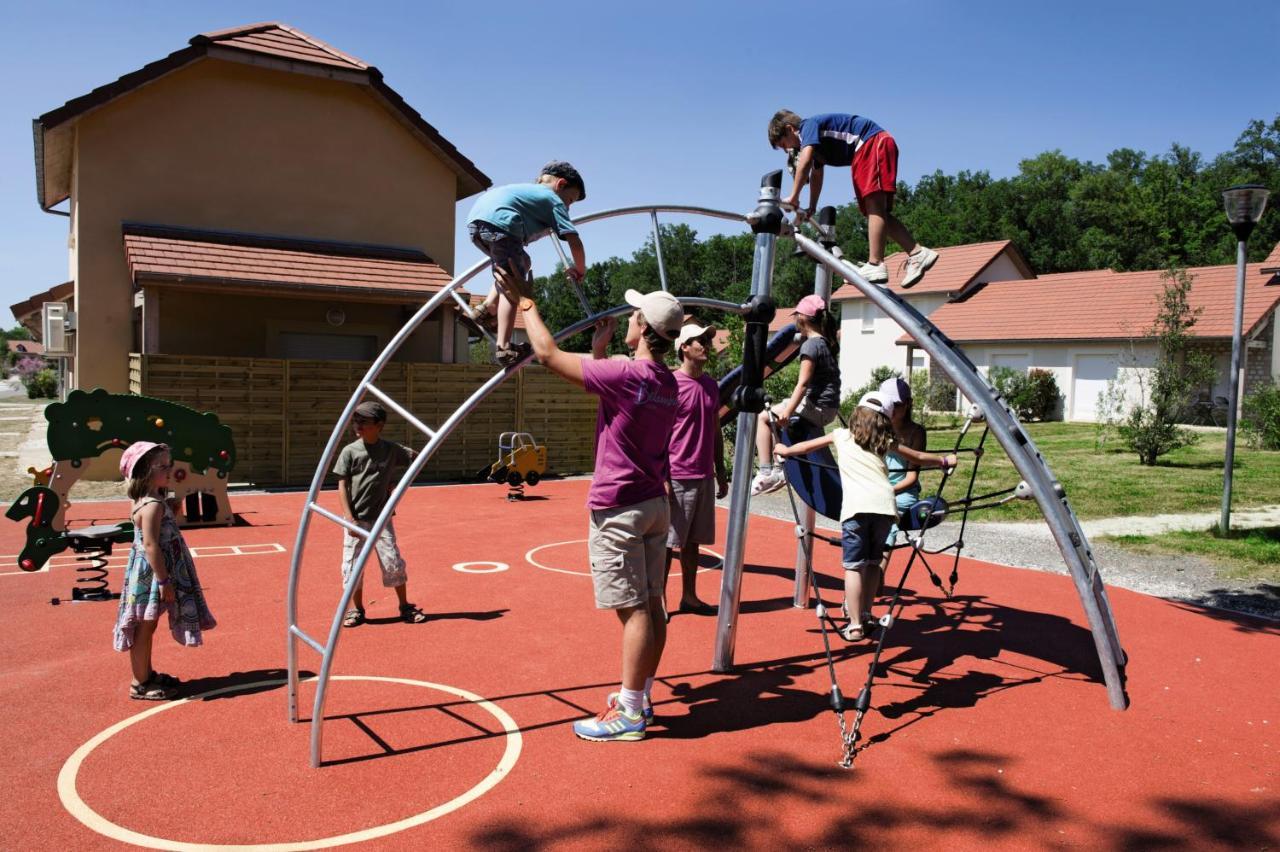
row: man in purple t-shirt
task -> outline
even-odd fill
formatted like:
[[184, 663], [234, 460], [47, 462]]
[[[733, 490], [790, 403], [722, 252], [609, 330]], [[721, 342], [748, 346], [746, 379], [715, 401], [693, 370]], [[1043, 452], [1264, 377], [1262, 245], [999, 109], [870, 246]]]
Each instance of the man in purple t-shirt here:
[[727, 493], [728, 485], [723, 456], [723, 439], [719, 421], [719, 387], [715, 380], [704, 373], [716, 329], [689, 323], [682, 328], [675, 346], [680, 365], [674, 373], [678, 386], [679, 404], [670, 444], [670, 504], [671, 525], [667, 541], [666, 578], [669, 574], [674, 549], [679, 549], [682, 578], [682, 595], [677, 612], [712, 615], [716, 609], [700, 600], [695, 592], [700, 545], [715, 541], [715, 500]]
[[[574, 733], [581, 738], [598, 741], [632, 741], [642, 739], [652, 715], [650, 692], [667, 636], [662, 598], [669, 515], [666, 491], [670, 437], [678, 405], [677, 380], [661, 361], [678, 335], [684, 318], [679, 300], [662, 290], [645, 294], [629, 289], [624, 298], [636, 309], [630, 316], [626, 337], [635, 359], [596, 360], [561, 351], [533, 305], [525, 313], [526, 329], [537, 360], [553, 372], [599, 397], [595, 470], [587, 501], [590, 517], [588, 545], [597, 608], [615, 610], [622, 625], [622, 681], [620, 691], [609, 695], [601, 715], [574, 723]], [[597, 338], [612, 334], [612, 320], [597, 327]]]

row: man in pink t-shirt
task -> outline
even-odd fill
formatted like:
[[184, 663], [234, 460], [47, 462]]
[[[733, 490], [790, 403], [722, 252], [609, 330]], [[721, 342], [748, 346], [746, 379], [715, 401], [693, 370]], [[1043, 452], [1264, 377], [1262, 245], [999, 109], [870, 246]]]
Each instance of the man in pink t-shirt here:
[[[624, 296], [632, 307], [625, 342], [635, 351], [635, 359], [597, 360], [561, 351], [533, 305], [524, 312], [526, 329], [537, 360], [553, 372], [599, 397], [595, 470], [587, 501], [590, 517], [588, 545], [597, 608], [616, 610], [622, 627], [622, 688], [606, 698], [606, 709], [599, 716], [574, 722], [574, 733], [581, 738], [596, 741], [632, 741], [642, 739], [652, 715], [651, 688], [667, 637], [662, 597], [669, 517], [666, 489], [670, 437], [678, 405], [678, 387], [672, 373], [661, 361], [680, 332], [684, 312], [678, 300], [663, 290], [644, 294], [629, 289]], [[614, 321], [599, 323], [594, 342], [613, 335]]]
[[712, 616], [716, 609], [700, 600], [695, 592], [700, 544], [712, 544], [715, 539], [715, 500], [727, 494], [728, 485], [723, 456], [723, 439], [719, 421], [719, 387], [715, 380], [704, 373], [716, 329], [695, 324], [684, 325], [675, 345], [679, 366], [674, 373], [678, 386], [679, 406], [670, 442], [670, 485], [669, 500], [671, 523], [668, 539], [665, 577], [669, 575], [674, 549], [680, 552], [682, 591], [678, 612]]

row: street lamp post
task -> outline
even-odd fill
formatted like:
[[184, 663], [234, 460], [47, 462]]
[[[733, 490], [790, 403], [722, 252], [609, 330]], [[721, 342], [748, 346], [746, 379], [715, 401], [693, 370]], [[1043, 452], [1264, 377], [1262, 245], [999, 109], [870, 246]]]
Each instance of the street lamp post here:
[[1223, 192], [1224, 205], [1229, 223], [1238, 240], [1237, 263], [1237, 280], [1232, 345], [1228, 421], [1224, 467], [1224, 488], [1219, 527], [1220, 534], [1225, 536], [1229, 533], [1235, 443], [1241, 385], [1240, 369], [1241, 361], [1244, 290], [1248, 238], [1264, 211], [1269, 191], [1259, 184], [1244, 184], [1231, 187]]

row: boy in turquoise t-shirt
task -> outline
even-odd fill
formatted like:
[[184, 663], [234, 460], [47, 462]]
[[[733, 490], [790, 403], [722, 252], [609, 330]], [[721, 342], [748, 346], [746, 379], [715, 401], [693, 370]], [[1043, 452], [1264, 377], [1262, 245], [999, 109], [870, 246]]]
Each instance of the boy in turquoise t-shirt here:
[[[511, 342], [517, 307], [524, 299], [532, 300], [531, 259], [523, 247], [550, 230], [569, 244], [575, 265], [566, 271], [576, 281], [584, 277], [586, 262], [582, 242], [568, 214], [568, 206], [585, 198], [585, 187], [579, 172], [567, 162], [553, 161], [543, 167], [536, 183], [507, 185], [490, 189], [477, 200], [468, 217], [468, 231], [473, 243], [491, 259], [495, 282], [484, 302], [473, 310], [472, 319], [488, 328], [496, 328], [496, 360], [503, 367], [511, 366], [531, 353], [527, 345], [512, 346]], [[503, 300], [498, 299], [499, 289], [508, 297]]]

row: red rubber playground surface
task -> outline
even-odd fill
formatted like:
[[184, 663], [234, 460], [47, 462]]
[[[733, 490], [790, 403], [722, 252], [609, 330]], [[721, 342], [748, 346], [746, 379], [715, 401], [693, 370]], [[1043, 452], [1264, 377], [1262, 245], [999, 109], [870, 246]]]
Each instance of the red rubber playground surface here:
[[[598, 709], [618, 677], [618, 632], [613, 615], [593, 610], [586, 562], [584, 481], [558, 481], [529, 489], [533, 500], [510, 505], [493, 485], [417, 488], [407, 494], [396, 519], [414, 600], [433, 616], [422, 626], [394, 622], [394, 596], [367, 578], [370, 624], [343, 632], [327, 709], [324, 768], [308, 767], [308, 725], [286, 722], [284, 593], [302, 494], [232, 496], [247, 525], [187, 532], [218, 624], [200, 649], [182, 649], [158, 631], [156, 667], [186, 679], [188, 700], [163, 705], [127, 699], [128, 658], [110, 649], [116, 603], [65, 603], [75, 575], [62, 556], [45, 573], [0, 575], [0, 672], [4, 847], [9, 849], [185, 848], [230, 844], [273, 844], [300, 849], [355, 842], [366, 848], [906, 847], [1275, 848], [1280, 844], [1280, 625], [1111, 590], [1128, 666], [1129, 711], [1110, 710], [1075, 591], [1066, 577], [963, 561], [957, 597], [945, 601], [923, 574], [907, 582], [914, 595], [891, 636], [863, 732], [870, 742], [849, 772], [836, 767], [840, 746], [814, 613], [791, 608], [793, 540], [789, 523], [752, 517], [734, 674], [710, 673], [715, 619], [688, 615], [673, 617], [650, 736], [640, 743], [596, 744], [576, 740], [569, 723]], [[317, 518], [301, 584], [303, 629], [323, 637], [338, 596], [339, 529]], [[838, 670], [844, 691], [853, 696], [866, 669], [867, 646], [840, 645]], [[69, 511], [74, 527], [123, 517], [125, 502], [76, 504]], [[838, 553], [819, 543], [818, 564], [834, 602]], [[704, 600], [717, 600], [720, 576], [710, 558], [698, 584]], [[21, 547], [22, 527], [0, 525], [7, 566]], [[314, 672], [320, 659], [303, 647], [302, 668]], [[309, 716], [312, 687], [303, 686], [304, 716]]]

